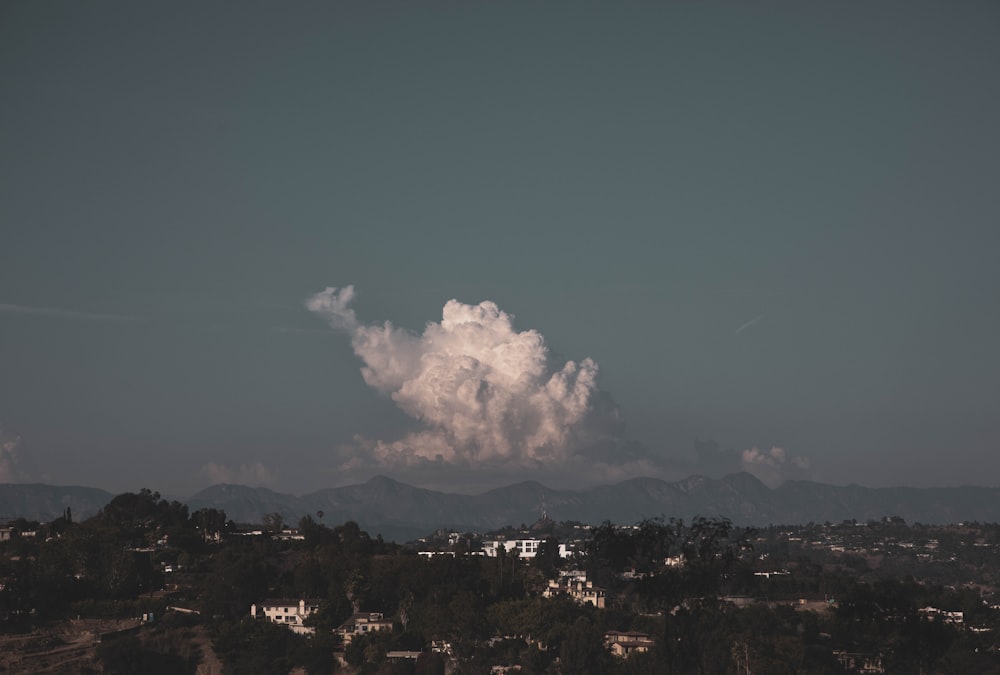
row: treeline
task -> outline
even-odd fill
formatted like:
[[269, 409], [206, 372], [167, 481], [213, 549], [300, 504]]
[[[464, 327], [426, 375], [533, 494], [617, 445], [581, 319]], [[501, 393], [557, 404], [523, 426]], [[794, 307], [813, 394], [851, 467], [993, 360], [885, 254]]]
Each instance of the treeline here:
[[12, 523], [14, 531], [32, 530], [36, 535], [30, 538], [16, 537], [5, 544], [4, 555], [0, 562], [0, 575], [5, 581], [0, 597], [0, 609], [15, 625], [29, 618], [36, 621], [57, 618], [76, 612], [86, 614], [101, 610], [113, 615], [133, 606], [138, 598], [164, 586], [163, 562], [190, 564], [209, 552], [208, 538], [227, 529], [225, 512], [206, 508], [189, 515], [187, 507], [179, 502], [162, 500], [158, 493], [143, 489], [138, 493], [127, 493], [117, 496], [96, 515], [82, 523], [74, 523], [69, 508], [63, 517], [44, 525], [19, 520]]
[[[77, 524], [70, 515], [40, 528], [38, 538], [7, 541], [0, 548], [0, 630], [17, 633], [73, 616], [133, 617], [148, 612], [160, 618], [145, 631], [101, 644], [97, 655], [106, 673], [194, 673], [209, 643], [228, 673], [285, 673], [300, 667], [310, 674], [331, 673], [345, 666], [357, 673], [489, 673], [495, 665], [516, 667], [523, 673], [850, 673], [850, 658], [869, 658], [889, 672], [1000, 672], [996, 649], [997, 614], [965, 591], [878, 576], [876, 569], [852, 559], [837, 563], [806, 558], [780, 559], [773, 545], [764, 560], [754, 546], [761, 536], [718, 518], [650, 519], [625, 529], [607, 522], [592, 529], [580, 555], [568, 560], [559, 557], [559, 538], [548, 535], [534, 559], [468, 555], [470, 536], [459, 539], [454, 556], [420, 557], [413, 549], [374, 538], [350, 522], [331, 527], [309, 516], [300, 520], [297, 540], [272, 536], [238, 536], [221, 510], [187, 511], [185, 506], [147, 490], [118, 496], [95, 517]], [[274, 597], [319, 599], [320, 611], [306, 620], [316, 634], [297, 636], [285, 627], [249, 618], [250, 605]], [[606, 594], [604, 609], [563, 597], [542, 598], [549, 581], [566, 569], [579, 569]], [[393, 621], [393, 629], [357, 636], [345, 648], [333, 631], [355, 612], [378, 612]], [[641, 632], [653, 640], [650, 650], [613, 657], [603, 638], [610, 631]], [[928, 619], [920, 608], [965, 609], [969, 622], [961, 625]], [[795, 573], [763, 578], [754, 572], [790, 568]], [[418, 659], [389, 659], [392, 651], [420, 652]], [[270, 518], [270, 528], [280, 528], [280, 518]], [[182, 607], [187, 613], [165, 612], [168, 607]], [[798, 604], [799, 597], [816, 601], [813, 605]]]

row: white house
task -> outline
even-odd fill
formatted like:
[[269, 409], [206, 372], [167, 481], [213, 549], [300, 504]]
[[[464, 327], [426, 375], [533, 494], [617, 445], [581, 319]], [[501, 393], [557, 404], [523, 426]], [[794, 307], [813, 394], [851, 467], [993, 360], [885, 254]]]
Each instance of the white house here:
[[307, 634], [315, 632], [313, 628], [305, 626], [304, 622], [307, 617], [319, 610], [320, 600], [295, 599], [268, 599], [258, 605], [254, 603], [251, 607], [251, 616], [256, 619], [262, 619], [289, 627], [294, 633]]

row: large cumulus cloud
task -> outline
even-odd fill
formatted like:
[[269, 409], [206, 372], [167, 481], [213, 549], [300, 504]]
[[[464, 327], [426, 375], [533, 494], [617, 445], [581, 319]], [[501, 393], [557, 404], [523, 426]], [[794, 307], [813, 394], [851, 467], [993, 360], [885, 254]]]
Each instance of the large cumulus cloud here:
[[516, 331], [512, 317], [489, 300], [472, 306], [452, 299], [445, 304], [440, 322], [429, 322], [420, 335], [394, 326], [391, 322], [369, 325], [359, 322], [352, 307], [353, 286], [323, 290], [307, 300], [307, 308], [325, 318], [333, 328], [350, 336], [353, 350], [363, 363], [362, 374], [366, 384], [389, 396], [406, 414], [420, 422], [422, 428], [396, 440], [357, 441], [354, 462], [373, 462], [379, 466], [413, 466], [428, 463], [450, 466], [483, 467], [555, 467], [577, 460], [613, 464], [644, 462], [633, 446], [623, 443], [624, 429], [620, 413], [609, 396], [597, 388], [598, 365], [590, 358], [555, 362], [541, 334], [534, 330]]

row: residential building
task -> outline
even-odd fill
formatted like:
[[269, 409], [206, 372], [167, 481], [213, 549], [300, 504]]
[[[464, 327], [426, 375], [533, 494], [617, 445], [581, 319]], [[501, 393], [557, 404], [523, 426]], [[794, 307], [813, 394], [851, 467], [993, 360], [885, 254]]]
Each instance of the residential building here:
[[393, 663], [400, 663], [410, 661], [415, 661], [420, 658], [421, 652], [417, 651], [388, 651], [386, 654], [386, 660]]
[[931, 606], [918, 609], [918, 612], [922, 618], [930, 620], [939, 620], [945, 623], [954, 624], [962, 624], [964, 621], [964, 612], [960, 611], [947, 611]]
[[336, 630], [337, 634], [341, 636], [344, 645], [349, 644], [355, 635], [363, 635], [374, 631], [385, 630], [392, 630], [393, 624], [392, 619], [386, 620], [381, 613], [373, 612], [361, 612], [355, 614], [346, 621]]
[[261, 619], [287, 626], [295, 633], [304, 634], [315, 632], [313, 628], [304, 625], [305, 618], [319, 610], [320, 599], [268, 599], [259, 604], [251, 605], [251, 616], [256, 619]]
[[878, 654], [852, 653], [840, 650], [834, 650], [833, 654], [845, 671], [852, 672], [870, 674], [880, 674], [885, 673], [882, 657]]
[[574, 599], [580, 604], [590, 604], [598, 608], [605, 608], [606, 593], [604, 589], [594, 585], [592, 581], [581, 579], [561, 579], [555, 580], [549, 580], [546, 588], [543, 592], [543, 597], [550, 598], [562, 595], [566, 595]]
[[604, 643], [615, 656], [625, 657], [634, 652], [646, 652], [653, 647], [655, 643], [648, 634], [637, 632], [630, 632], [612, 631], [604, 634]]
[[[516, 556], [527, 559], [534, 558], [537, 554], [540, 547], [544, 540], [534, 539], [520, 539], [518, 540], [487, 540], [482, 542], [482, 550], [487, 557], [497, 557], [501, 548], [507, 553], [512, 555], [516, 552]], [[558, 544], [560, 558], [569, 558], [570, 552], [565, 544]]]

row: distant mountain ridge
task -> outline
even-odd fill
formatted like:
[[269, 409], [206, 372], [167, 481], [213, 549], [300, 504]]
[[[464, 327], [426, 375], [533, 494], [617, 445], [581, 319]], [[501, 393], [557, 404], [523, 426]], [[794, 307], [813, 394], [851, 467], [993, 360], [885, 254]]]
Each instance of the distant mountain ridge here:
[[74, 520], [79, 521], [94, 515], [115, 496], [101, 489], [81, 486], [53, 486], [42, 484], [0, 484], [0, 521], [22, 517], [28, 520], [47, 522], [64, 515], [66, 507], [70, 507]]
[[[463, 495], [418, 488], [380, 475], [362, 484], [323, 489], [299, 497], [262, 488], [223, 484], [204, 489], [186, 501], [191, 511], [204, 507], [221, 508], [236, 522], [260, 522], [266, 513], [280, 513], [286, 522], [294, 524], [305, 514], [331, 526], [352, 519], [373, 535], [380, 533], [387, 539], [408, 540], [441, 528], [465, 531], [481, 531], [536, 521], [544, 511], [554, 520], [630, 523], [652, 517], [724, 516], [739, 524], [760, 526], [774, 523], [839, 522], [852, 519], [863, 521], [894, 515], [912, 522], [935, 524], [965, 521], [1000, 522], [1000, 488], [978, 487], [930, 488], [868, 488], [856, 485], [836, 486], [808, 481], [790, 481], [773, 490], [748, 473], [736, 473], [717, 480], [697, 475], [673, 483], [653, 478], [637, 478], [610, 485], [577, 490], [557, 490], [529, 480], [474, 495]], [[114, 496], [96, 488], [0, 484], [0, 518], [24, 517], [44, 521], [59, 517], [69, 505], [78, 521], [93, 515]]]
[[[972, 487], [942, 488], [868, 488], [856, 485], [836, 486], [808, 481], [790, 481], [773, 490], [749, 473], [736, 473], [717, 480], [697, 475], [673, 483], [654, 478], [637, 478], [610, 485], [577, 490], [554, 490], [534, 481], [520, 482], [476, 495], [462, 495], [417, 488], [380, 475], [363, 484], [321, 490], [297, 498], [242, 486], [213, 486], [187, 500], [192, 509], [207, 506], [222, 508], [237, 521], [257, 522], [264, 513], [280, 512], [288, 522], [296, 522], [302, 515], [324, 513], [322, 521], [331, 525], [352, 519], [373, 535], [379, 532], [388, 539], [404, 540], [424, 535], [439, 528], [467, 531], [481, 531], [536, 521], [544, 512], [554, 520], [630, 523], [657, 516], [691, 519], [696, 516], [725, 516], [737, 524], [761, 526], [774, 523], [839, 522], [852, 519], [863, 521], [897, 515], [911, 522], [934, 524], [965, 521], [1000, 522], [1000, 488]], [[254, 509], [237, 510], [237, 506], [252, 504]]]

